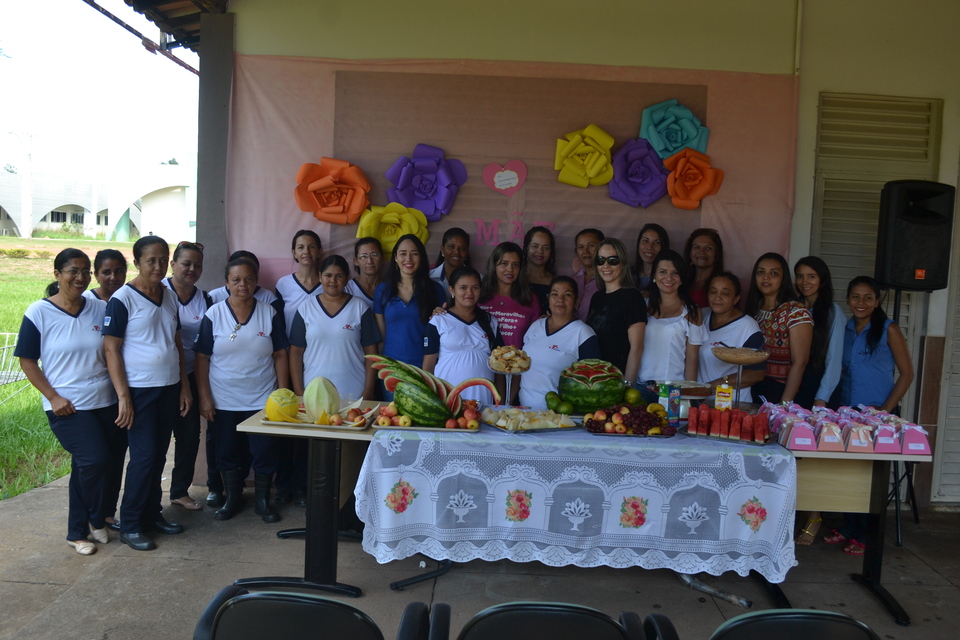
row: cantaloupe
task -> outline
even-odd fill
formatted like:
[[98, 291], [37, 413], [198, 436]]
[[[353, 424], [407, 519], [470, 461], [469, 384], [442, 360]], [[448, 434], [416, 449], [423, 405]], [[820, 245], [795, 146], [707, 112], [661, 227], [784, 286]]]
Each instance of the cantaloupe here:
[[320, 376], [313, 379], [304, 390], [303, 400], [305, 413], [311, 422], [316, 422], [323, 413], [330, 415], [340, 412], [340, 399], [338, 391], [334, 384], [327, 378]]

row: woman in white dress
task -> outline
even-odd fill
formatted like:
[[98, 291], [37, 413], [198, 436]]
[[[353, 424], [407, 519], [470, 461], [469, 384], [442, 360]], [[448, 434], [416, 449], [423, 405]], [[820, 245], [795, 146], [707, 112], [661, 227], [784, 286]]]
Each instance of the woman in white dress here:
[[[482, 377], [494, 381], [494, 375], [488, 365], [488, 359], [493, 348], [501, 344], [496, 318], [477, 306], [480, 295], [481, 281], [479, 273], [471, 267], [458, 267], [449, 277], [449, 288], [453, 301], [452, 307], [445, 313], [440, 313], [432, 317], [426, 327], [423, 366], [425, 370], [455, 385], [471, 378]], [[466, 389], [461, 396], [465, 399], [472, 399], [487, 405], [493, 404], [493, 396], [486, 387], [478, 386]]]
[[[717, 346], [762, 349], [765, 343], [763, 334], [755, 319], [745, 314], [737, 307], [741, 294], [741, 286], [738, 278], [729, 271], [714, 276], [709, 282], [707, 289], [709, 308], [703, 310], [705, 338], [700, 350], [698, 361], [698, 381], [711, 384], [714, 393], [717, 385], [725, 382], [732, 387], [736, 387], [737, 365], [720, 361], [713, 354], [712, 349]], [[766, 364], [744, 366], [738, 395], [741, 402], [752, 402], [751, 387], [765, 377]]]
[[599, 342], [593, 329], [577, 318], [579, 292], [576, 281], [568, 276], [555, 276], [551, 282], [548, 295], [548, 316], [535, 321], [525, 333], [523, 348], [531, 360], [531, 369], [521, 375], [519, 398], [521, 405], [537, 409], [546, 409], [545, 395], [551, 391], [556, 392], [561, 372], [579, 359], [597, 359], [601, 358]]
[[683, 279], [685, 268], [682, 256], [673, 250], [660, 251], [654, 261], [652, 281], [647, 308], [647, 324], [644, 340], [645, 345], [636, 382], [643, 393], [648, 381], [669, 380], [693, 380], [697, 379], [699, 346], [704, 342], [700, 309], [688, 293]]

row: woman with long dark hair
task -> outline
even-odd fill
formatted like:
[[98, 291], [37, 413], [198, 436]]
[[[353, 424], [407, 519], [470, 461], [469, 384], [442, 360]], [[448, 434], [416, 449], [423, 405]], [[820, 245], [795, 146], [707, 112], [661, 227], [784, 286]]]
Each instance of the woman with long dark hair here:
[[54, 259], [55, 282], [48, 287], [46, 298], [31, 304], [24, 314], [15, 353], [27, 378], [42, 395], [42, 403], [52, 431], [65, 450], [72, 455], [69, 488], [67, 543], [81, 555], [92, 555], [97, 549], [93, 541], [106, 544], [109, 540], [105, 517], [115, 504], [110, 502], [110, 478], [123, 466], [127, 433], [115, 423], [118, 407], [102, 347], [101, 331], [107, 304], [99, 299], [86, 299], [83, 294], [90, 282], [90, 261], [86, 254], [77, 249], [68, 248], [60, 252]]
[[795, 399], [809, 357], [813, 331], [812, 318], [805, 306], [796, 300], [789, 274], [789, 267], [782, 255], [770, 252], [759, 257], [754, 266], [745, 311], [756, 319], [765, 336], [765, 348], [770, 354], [766, 364], [766, 377], [752, 388], [754, 399], [762, 396], [769, 402], [791, 402]]
[[137, 277], [119, 289], [107, 304], [104, 321], [103, 342], [107, 365], [119, 401], [117, 425], [128, 430], [129, 460], [120, 511], [121, 521], [120, 540], [135, 550], [151, 550], [157, 545], [142, 532], [147, 529], [169, 534], [182, 533], [182, 525], [169, 522], [163, 517], [161, 479], [176, 415], [185, 416], [193, 403], [180, 334], [177, 294], [161, 284], [167, 272], [170, 253], [166, 241], [156, 235], [139, 238], [133, 248]]
[[528, 282], [532, 291], [537, 298], [541, 311], [546, 311], [548, 307], [548, 297], [551, 283], [557, 272], [556, 264], [555, 239], [553, 233], [545, 226], [535, 226], [525, 234], [523, 246], [525, 267]]
[[663, 227], [655, 223], [648, 223], [643, 226], [639, 232], [636, 247], [636, 259], [634, 269], [634, 274], [637, 286], [641, 291], [649, 292], [653, 273], [653, 260], [661, 251], [670, 249], [669, 235]]
[[[412, 233], [401, 237], [395, 245], [386, 280], [377, 287], [374, 297], [373, 307], [377, 324], [383, 340], [383, 355], [419, 367], [423, 362], [423, 343], [426, 326], [434, 310], [446, 300], [446, 296], [440, 285], [430, 279], [424, 244]], [[392, 400], [392, 393], [382, 389], [386, 401]]]
[[[915, 376], [905, 337], [898, 325], [888, 318], [882, 308], [879, 284], [870, 276], [858, 276], [849, 283], [847, 290], [847, 300], [852, 316], [845, 324], [840, 403], [847, 406], [866, 405], [892, 413], [906, 393]], [[866, 519], [864, 514], [846, 513], [844, 526], [823, 538], [826, 544], [839, 544], [847, 542], [842, 551], [851, 555], [862, 555], [865, 550]]]
[[684, 250], [684, 261], [689, 271], [689, 293], [694, 300], [701, 308], [709, 306], [706, 289], [709, 282], [712, 277], [724, 271], [723, 245], [719, 234], [715, 229], [705, 228], [700, 228], [694, 230], [687, 239]]
[[682, 255], [669, 249], [660, 252], [654, 260], [650, 294], [647, 304], [647, 322], [644, 337], [645, 346], [636, 382], [639, 389], [643, 392], [647, 382], [661, 380], [697, 380], [699, 347], [704, 341], [700, 308], [687, 292], [683, 279], [685, 268]]
[[817, 256], [809, 256], [799, 259], [794, 268], [795, 282], [798, 298], [811, 313], [813, 321], [813, 332], [810, 355], [795, 401], [806, 408], [814, 406], [826, 406], [840, 381], [844, 328], [847, 319], [840, 305], [835, 302], [831, 273], [825, 262]]
[[522, 348], [523, 338], [528, 328], [541, 314], [539, 302], [529, 287], [523, 263], [523, 250], [516, 243], [504, 242], [498, 245], [491, 254], [487, 263], [487, 272], [482, 284], [480, 296], [479, 307], [497, 319], [504, 345]]
[[295, 233], [291, 243], [291, 253], [299, 269], [295, 272], [281, 277], [276, 284], [276, 294], [282, 304], [285, 323], [285, 329], [288, 335], [291, 331], [294, 316], [301, 303], [308, 298], [322, 292], [322, 286], [320, 282], [319, 264], [323, 257], [322, 245], [317, 233], [308, 229], [301, 229]]

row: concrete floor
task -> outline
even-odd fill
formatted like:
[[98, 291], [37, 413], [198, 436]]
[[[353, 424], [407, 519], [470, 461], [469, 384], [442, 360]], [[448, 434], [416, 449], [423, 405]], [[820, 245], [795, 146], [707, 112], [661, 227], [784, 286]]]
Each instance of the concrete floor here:
[[[289, 506], [282, 509], [283, 522], [266, 525], [249, 508], [229, 522], [216, 522], [209, 509], [192, 513], [171, 505], [165, 512], [168, 519], [184, 524], [186, 532], [175, 536], [154, 535], [159, 549], [137, 553], [116, 540], [116, 534], [92, 556], [81, 557], [65, 544], [67, 478], [0, 503], [0, 637], [24, 639], [79, 638], [119, 639], [188, 638], [207, 602], [217, 591], [237, 578], [270, 575], [302, 575], [304, 542], [300, 540], [278, 540], [275, 531], [304, 524], [304, 510]], [[362, 550], [358, 541], [340, 541], [339, 581], [362, 587], [364, 596], [347, 600], [373, 617], [387, 638], [395, 637], [400, 614], [407, 602], [449, 603], [453, 610], [452, 635], [475, 613], [494, 604], [517, 600], [546, 600], [584, 604], [615, 615], [624, 610], [665, 613], [674, 621], [682, 639], [706, 638], [725, 620], [748, 611], [683, 586], [672, 572], [664, 570], [550, 567], [541, 564], [475, 561], [454, 567], [448, 575], [393, 592], [388, 583], [423, 571], [417, 557], [381, 566]], [[928, 640], [955, 638], [960, 617], [960, 513], [921, 513], [921, 525], [904, 522], [904, 547], [893, 546], [892, 525], [888, 532], [883, 583], [913, 618], [910, 627], [898, 626], [868, 591], [850, 580], [849, 573], [859, 571], [860, 561], [822, 543], [797, 550], [798, 563], [781, 587], [794, 606], [843, 612], [865, 622], [884, 639], [921, 638]], [[752, 611], [774, 606], [758, 581], [730, 573], [717, 577], [700, 575], [704, 582], [753, 601]], [[203, 487], [194, 487], [192, 494], [198, 499], [205, 495]]]

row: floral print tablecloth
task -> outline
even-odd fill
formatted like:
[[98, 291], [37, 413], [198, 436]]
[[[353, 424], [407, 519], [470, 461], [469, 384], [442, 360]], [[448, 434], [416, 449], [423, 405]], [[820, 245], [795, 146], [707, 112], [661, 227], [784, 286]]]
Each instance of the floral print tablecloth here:
[[773, 583], [783, 582], [788, 570], [796, 564], [792, 537], [796, 496], [796, 465], [792, 454], [778, 445], [756, 446], [687, 437], [649, 438], [594, 436], [580, 429], [536, 434], [508, 434], [484, 425], [480, 432], [387, 430], [377, 432], [367, 453], [356, 490], [358, 516], [366, 523], [362, 547], [382, 563], [421, 553], [435, 559], [538, 561], [548, 565], [666, 568], [689, 574], [757, 571]]

